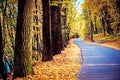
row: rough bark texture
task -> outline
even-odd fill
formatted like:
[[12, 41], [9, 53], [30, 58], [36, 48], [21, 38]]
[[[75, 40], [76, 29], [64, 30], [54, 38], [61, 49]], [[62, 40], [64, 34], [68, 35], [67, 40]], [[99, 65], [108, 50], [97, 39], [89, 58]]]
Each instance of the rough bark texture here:
[[50, 31], [51, 27], [50, 29], [50, 24], [49, 19], [50, 21], [49, 12], [50, 11], [49, 4], [49, 0], [42, 0], [43, 10], [43, 29], [42, 27], [43, 31], [43, 48], [42, 61], [49, 61], [53, 59], [52, 49], [51, 36]]
[[63, 47], [61, 46], [63, 46], [62, 43], [62, 37], [61, 24], [61, 14], [60, 10], [61, 12], [60, 6], [51, 6], [51, 19], [52, 17], [51, 22], [51, 26], [52, 40], [53, 54], [56, 55], [54, 54], [59, 54], [61, 51]]
[[[5, 4], [2, 3], [1, 5], [2, 9], [1, 7], [2, 11], [2, 13], [3, 21], [0, 15], [0, 72], [3, 79], [3, 80], [7, 80], [7, 73], [5, 69], [4, 62], [3, 62], [5, 51], [6, 46], [5, 46], [7, 41], [6, 40], [7, 35], [5, 34], [6, 32], [6, 16], [7, 18], [6, 13], [7, 6], [8, 4], [6, 0]], [[4, 6], [3, 7], [3, 5], [4, 5]]]
[[6, 74], [4, 65], [3, 60], [3, 54], [4, 56], [3, 48], [2, 44], [3, 44], [2, 40], [3, 40], [2, 36], [2, 32], [1, 19], [0, 20], [0, 73], [3, 79], [3, 80], [7, 80], [7, 74]]
[[65, 27], [61, 29], [63, 29], [62, 35], [63, 39], [62, 41], [64, 42], [62, 42], [64, 47], [66, 47], [68, 43], [69, 39], [68, 41], [67, 33], [68, 35], [67, 30], [67, 21], [66, 23], [67, 19], [67, 8], [62, 8], [62, 10], [64, 13], [64, 15], [62, 15], [62, 26], [63, 26]]
[[26, 77], [28, 75], [32, 74], [32, 14], [33, 0], [18, 0], [18, 16], [17, 20], [16, 35], [15, 45], [14, 64], [14, 78], [19, 77]]

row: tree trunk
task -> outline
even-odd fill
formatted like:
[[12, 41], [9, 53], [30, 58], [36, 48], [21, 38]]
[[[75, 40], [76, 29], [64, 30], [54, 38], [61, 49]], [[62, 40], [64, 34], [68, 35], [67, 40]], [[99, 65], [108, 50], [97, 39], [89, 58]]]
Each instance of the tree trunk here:
[[35, 13], [36, 11], [35, 19], [37, 26], [38, 24], [38, 14], [37, 16], [38, 12], [38, 7], [37, 2], [39, 1], [35, 0], [35, 6], [36, 10]]
[[114, 34], [109, 21], [107, 19], [106, 21], [107, 29], [107, 33], [111, 35], [115, 35]]
[[[2, 16], [0, 16], [0, 72], [3, 79], [3, 80], [7, 80], [7, 73], [5, 69], [4, 62], [4, 57], [6, 46], [6, 38], [7, 36], [6, 29], [7, 31], [6, 26], [6, 19], [7, 15], [6, 17], [6, 11], [8, 3], [6, 0], [5, 3], [1, 3], [2, 11]], [[2, 18], [3, 16], [3, 20]]]
[[3, 54], [4, 56], [3, 47], [3, 43], [2, 39], [3, 41], [2, 35], [2, 31], [1, 20], [1, 16], [0, 19], [0, 73], [3, 79], [3, 80], [7, 80], [7, 74], [6, 74], [4, 65], [3, 60]]
[[90, 41], [94, 42], [92, 41], [95, 41], [93, 39], [93, 35], [94, 31], [93, 24], [91, 17], [91, 13], [89, 9], [88, 10], [89, 19], [90, 31]]
[[52, 16], [51, 23], [51, 28], [52, 40], [53, 54], [56, 55], [54, 54], [59, 54], [61, 52], [62, 48], [62, 37], [61, 24], [61, 14], [60, 10], [61, 12], [60, 6], [51, 6], [51, 18]]
[[49, 4], [49, 0], [42, 0], [43, 10], [43, 29], [42, 27], [43, 31], [43, 48], [42, 61], [49, 61], [53, 59], [52, 48], [51, 38], [51, 34], [50, 31], [51, 30], [50, 26], [51, 28], [50, 24], [49, 20], [50, 22], [49, 11], [50, 11]]
[[105, 38], [106, 34], [106, 30], [105, 32], [106, 29], [105, 28], [105, 22], [103, 16], [101, 19], [102, 25], [104, 36]]
[[63, 41], [62, 39], [64, 47], [66, 47], [68, 43], [67, 32], [67, 21], [66, 23], [67, 19], [67, 8], [63, 8], [64, 15], [62, 15], [62, 25], [64, 26], [63, 31]]
[[95, 33], [98, 34], [98, 31], [96, 23], [96, 16], [94, 16], [94, 20], [95, 24], [94, 23], [95, 29]]
[[120, 13], [120, 0], [116, 0], [117, 6], [117, 7], [119, 10]]
[[17, 21], [16, 34], [15, 47], [14, 62], [14, 77], [12, 78], [21, 77], [25, 77], [31, 74], [32, 74], [32, 14], [33, 0], [18, 0], [18, 16]]
[[94, 34], [93, 27], [93, 23], [90, 18], [90, 39], [93, 43], [94, 39], [93, 41], [93, 32]]

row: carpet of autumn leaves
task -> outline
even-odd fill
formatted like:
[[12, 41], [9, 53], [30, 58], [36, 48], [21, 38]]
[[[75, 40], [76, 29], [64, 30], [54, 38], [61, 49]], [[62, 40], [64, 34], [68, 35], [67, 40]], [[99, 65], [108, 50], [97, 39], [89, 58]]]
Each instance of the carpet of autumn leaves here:
[[109, 47], [114, 48], [118, 50], [120, 50], [120, 36], [119, 38], [115, 38], [102, 43], [100, 44], [107, 47]]
[[94, 36], [94, 41], [96, 42], [93, 42], [103, 46], [110, 47], [115, 49], [120, 50], [120, 35], [116, 37], [110, 36], [106, 36], [105, 38], [103, 34], [99, 34]]
[[31, 75], [27, 77], [23, 78], [18, 78], [15, 80], [77, 80], [77, 72], [78, 72], [80, 68], [80, 63], [78, 62], [82, 61], [80, 59], [79, 53], [80, 55], [80, 50], [73, 42], [73, 40], [70, 40], [69, 44], [65, 49], [65, 50], [60, 53], [62, 54], [57, 54], [59, 55], [54, 56], [54, 60], [52, 61], [44, 62], [40, 62], [33, 66], [34, 71], [34, 75]]

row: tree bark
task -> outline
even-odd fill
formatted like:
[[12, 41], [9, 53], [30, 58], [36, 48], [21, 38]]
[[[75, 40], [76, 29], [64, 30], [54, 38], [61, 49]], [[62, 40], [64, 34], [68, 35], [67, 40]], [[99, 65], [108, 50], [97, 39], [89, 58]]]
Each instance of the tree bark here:
[[89, 9], [88, 7], [88, 10], [89, 19], [90, 31], [90, 41], [94, 42], [93, 37], [94, 30], [93, 25], [93, 23], [91, 17], [91, 13]]
[[2, 35], [2, 31], [1, 20], [1, 16], [0, 18], [0, 45], [1, 43], [0, 48], [0, 72], [3, 79], [3, 80], [7, 80], [7, 74], [6, 74], [4, 65], [3, 60], [3, 54], [4, 56], [3, 47], [3, 43], [2, 39], [3, 41]]
[[5, 69], [4, 62], [4, 57], [6, 45], [6, 37], [7, 37], [6, 33], [7, 35], [6, 30], [6, 19], [7, 15], [6, 17], [6, 11], [8, 3], [6, 0], [5, 3], [1, 3], [2, 10], [2, 14], [3, 20], [0, 15], [0, 72], [3, 79], [3, 80], [7, 80], [7, 73]]
[[31, 74], [32, 74], [32, 28], [33, 30], [32, 25], [32, 17], [33, 19], [32, 14], [33, 0], [18, 0], [18, 16], [17, 21], [16, 34], [15, 47], [14, 62], [14, 73], [13, 78], [20, 77], [25, 77]]
[[95, 33], [98, 34], [98, 31], [96, 23], [96, 16], [94, 16], [94, 20], [95, 24], [94, 25], [95, 29]]
[[38, 12], [38, 7], [37, 2], [39, 1], [35, 0], [35, 4], [36, 12], [35, 10], [36, 14], [35, 19], [37, 26], [38, 24], [38, 14], [37, 16]]
[[61, 11], [60, 6], [51, 6], [51, 19], [52, 17], [51, 22], [51, 28], [52, 40], [53, 54], [56, 55], [54, 54], [59, 54], [61, 52], [63, 44], [62, 46], [62, 37], [61, 24]]
[[67, 19], [67, 8], [62, 8], [64, 13], [64, 15], [62, 15], [62, 25], [64, 26], [63, 31], [62, 35], [63, 34], [62, 38], [63, 36], [63, 41], [62, 39], [63, 43], [63, 46], [66, 47], [68, 43], [67, 32], [67, 21], [66, 23]]
[[49, 0], [42, 0], [43, 10], [43, 29], [42, 27], [43, 31], [43, 48], [42, 61], [48, 61], [53, 60], [52, 48], [51, 35], [50, 31], [51, 29], [50, 23], [49, 20], [50, 22], [50, 17], [49, 13], [50, 9], [49, 4]]
[[106, 34], [106, 30], [105, 32], [106, 29], [105, 28], [105, 22], [103, 16], [101, 19], [102, 25], [104, 36], [105, 38]]
[[93, 37], [94, 30], [93, 29], [93, 23], [91, 19], [90, 20], [90, 39], [93, 43], [94, 42]]
[[106, 20], [107, 29], [107, 33], [111, 35], [114, 35], [113, 31], [110, 24], [109, 20]]

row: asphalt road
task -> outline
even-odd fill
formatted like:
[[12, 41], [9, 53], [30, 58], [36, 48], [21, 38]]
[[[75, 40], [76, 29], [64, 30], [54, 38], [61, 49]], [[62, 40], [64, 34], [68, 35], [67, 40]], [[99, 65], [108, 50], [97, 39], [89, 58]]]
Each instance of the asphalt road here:
[[93, 44], [89, 44], [82, 41], [82, 39], [76, 39], [75, 38], [74, 43], [78, 45], [81, 49], [82, 54], [79, 56], [82, 56], [82, 67], [79, 72], [78, 75], [77, 74], [79, 80], [120, 80], [120, 50], [116, 50], [114, 49], [101, 46]]

